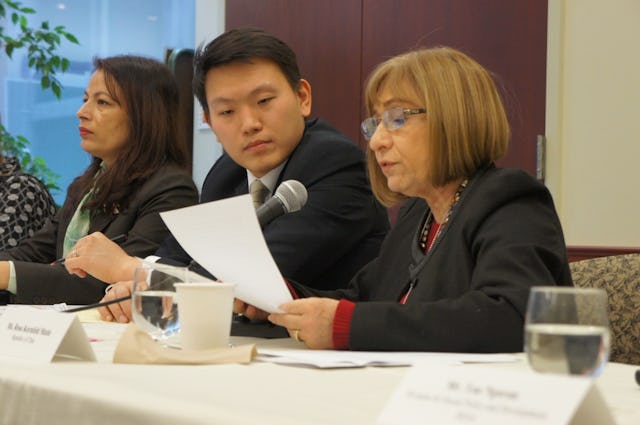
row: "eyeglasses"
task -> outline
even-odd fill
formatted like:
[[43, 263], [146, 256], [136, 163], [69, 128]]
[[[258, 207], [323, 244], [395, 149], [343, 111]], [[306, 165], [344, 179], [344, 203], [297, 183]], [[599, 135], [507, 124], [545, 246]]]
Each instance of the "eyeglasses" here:
[[381, 121], [389, 131], [396, 130], [403, 126], [409, 116], [413, 115], [426, 113], [426, 109], [423, 108], [407, 109], [399, 107], [395, 107], [382, 112], [381, 117], [369, 117], [362, 121], [361, 126], [361, 130], [364, 136], [367, 141], [371, 139]]

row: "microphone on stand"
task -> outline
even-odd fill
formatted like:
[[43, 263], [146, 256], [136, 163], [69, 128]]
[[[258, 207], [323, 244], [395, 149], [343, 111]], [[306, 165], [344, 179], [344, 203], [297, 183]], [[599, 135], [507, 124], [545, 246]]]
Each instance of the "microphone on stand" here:
[[281, 183], [272, 197], [259, 207], [256, 210], [257, 217], [261, 228], [263, 228], [273, 220], [285, 214], [298, 211], [304, 206], [307, 200], [307, 190], [303, 184], [296, 180], [288, 180]]

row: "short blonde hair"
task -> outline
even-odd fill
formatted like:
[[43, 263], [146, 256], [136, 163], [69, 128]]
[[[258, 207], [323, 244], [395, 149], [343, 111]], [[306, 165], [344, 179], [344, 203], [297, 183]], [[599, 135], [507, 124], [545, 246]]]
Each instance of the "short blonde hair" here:
[[[507, 151], [510, 134], [509, 126], [503, 104], [495, 84], [488, 71], [473, 59], [461, 52], [446, 46], [412, 51], [392, 58], [378, 65], [368, 78], [365, 89], [365, 102], [368, 114], [373, 115], [375, 105], [383, 88], [409, 99], [416, 99], [427, 111], [431, 154], [426, 165], [431, 172], [432, 183], [437, 187], [458, 179], [472, 177], [477, 170], [503, 157]], [[391, 191], [372, 151], [367, 149], [367, 160], [370, 179], [374, 194], [385, 206], [391, 206], [405, 199], [404, 195]]]

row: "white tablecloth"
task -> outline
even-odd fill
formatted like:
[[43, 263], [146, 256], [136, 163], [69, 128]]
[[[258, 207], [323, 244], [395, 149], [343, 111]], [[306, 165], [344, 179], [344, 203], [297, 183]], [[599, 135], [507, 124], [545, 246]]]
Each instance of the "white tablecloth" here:
[[[0, 424], [20, 425], [37, 424], [215, 424], [280, 425], [373, 424], [387, 401], [409, 368], [403, 367], [340, 369], [325, 370], [258, 362], [247, 365], [180, 366], [150, 366], [111, 364], [111, 355], [124, 326], [110, 323], [84, 323], [87, 335], [98, 340], [91, 343], [98, 359], [98, 363], [58, 362], [42, 365], [3, 360], [0, 364]], [[597, 384], [619, 425], [640, 425], [640, 389], [633, 380], [635, 366], [609, 363]], [[259, 340], [257, 346], [292, 347], [297, 343], [288, 340]], [[473, 367], [495, 367], [527, 370], [526, 361]], [[236, 345], [257, 339], [234, 339]]]

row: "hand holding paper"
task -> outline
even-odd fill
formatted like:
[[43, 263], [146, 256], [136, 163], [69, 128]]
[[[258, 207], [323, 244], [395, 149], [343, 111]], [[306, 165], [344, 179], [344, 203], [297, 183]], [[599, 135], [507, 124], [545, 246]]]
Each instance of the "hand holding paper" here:
[[162, 213], [161, 216], [175, 238], [194, 260], [223, 282], [236, 283], [235, 296], [240, 299], [267, 312], [279, 312], [278, 306], [292, 300], [291, 296], [265, 242], [249, 194], [202, 204]]

